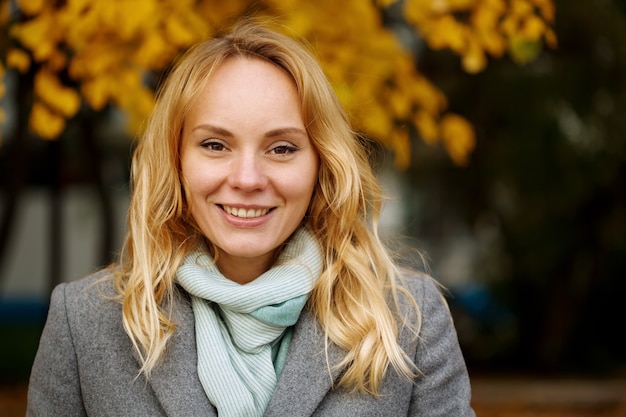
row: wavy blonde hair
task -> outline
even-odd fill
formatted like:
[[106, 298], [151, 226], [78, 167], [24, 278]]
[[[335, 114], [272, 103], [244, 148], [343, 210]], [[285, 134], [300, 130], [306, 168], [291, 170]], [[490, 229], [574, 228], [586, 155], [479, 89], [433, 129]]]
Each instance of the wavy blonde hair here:
[[175, 331], [175, 323], [170, 319], [175, 273], [186, 254], [204, 238], [195, 225], [189, 213], [181, 178], [179, 149], [183, 122], [194, 100], [213, 71], [225, 60], [233, 56], [253, 57], [269, 61], [286, 71], [292, 78], [299, 94], [307, 132], [320, 157], [319, 176], [306, 218], [309, 226], [325, 251], [323, 272], [313, 290], [310, 305], [326, 334], [326, 340], [346, 349], [347, 354], [342, 363], [332, 365], [348, 367], [338, 384], [375, 395], [390, 364], [400, 374], [412, 378], [415, 374], [414, 365], [396, 342], [402, 322], [397, 305], [399, 271], [378, 237], [377, 229], [382, 203], [382, 192], [369, 164], [367, 153], [352, 130], [346, 114], [317, 61], [301, 44], [287, 36], [255, 24], [243, 23], [227, 34], [199, 44], [188, 51], [174, 67], [159, 91], [156, 105], [133, 157], [132, 172], [132, 195], [128, 218], [128, 232], [116, 276], [116, 285], [123, 307], [123, 324], [142, 360], [142, 372], [149, 373], [164, 355], [167, 341]]

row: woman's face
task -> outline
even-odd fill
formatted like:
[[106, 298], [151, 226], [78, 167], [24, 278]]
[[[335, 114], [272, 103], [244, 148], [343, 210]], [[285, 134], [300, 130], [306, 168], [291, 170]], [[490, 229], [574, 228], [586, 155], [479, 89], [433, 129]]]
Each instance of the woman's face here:
[[270, 268], [276, 251], [301, 223], [309, 205], [318, 174], [318, 156], [307, 134], [295, 85], [290, 77], [280, 68], [260, 59], [236, 57], [228, 59], [214, 72], [192, 106], [184, 122], [181, 146], [181, 166], [190, 212], [203, 234], [218, 248], [218, 268], [227, 278], [243, 284], [249, 282]]

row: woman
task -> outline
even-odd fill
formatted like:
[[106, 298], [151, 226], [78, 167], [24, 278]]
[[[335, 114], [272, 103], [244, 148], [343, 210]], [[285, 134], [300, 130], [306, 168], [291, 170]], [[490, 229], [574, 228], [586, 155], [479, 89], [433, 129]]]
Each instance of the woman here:
[[31, 375], [27, 415], [240, 416], [472, 416], [468, 376], [447, 306], [432, 280], [420, 274], [400, 274], [376, 233], [382, 198], [378, 183], [337, 99], [315, 59], [298, 43], [273, 31], [245, 23], [228, 35], [197, 45], [179, 61], [164, 84], [133, 159], [133, 190], [129, 214], [129, 230], [119, 265], [82, 280], [57, 287], [52, 296], [50, 310]]

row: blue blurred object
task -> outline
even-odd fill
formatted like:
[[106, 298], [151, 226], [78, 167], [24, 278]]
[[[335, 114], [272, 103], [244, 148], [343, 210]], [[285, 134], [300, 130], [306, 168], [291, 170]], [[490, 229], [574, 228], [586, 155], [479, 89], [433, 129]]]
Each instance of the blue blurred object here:
[[463, 309], [472, 317], [479, 322], [487, 325], [491, 325], [512, 319], [512, 314], [496, 301], [486, 286], [480, 283], [474, 282], [459, 288], [455, 288], [451, 290], [452, 296], [449, 301], [451, 304]]
[[48, 303], [38, 298], [14, 298], [0, 299], [0, 324], [12, 325], [43, 324], [47, 316], [48, 308]]

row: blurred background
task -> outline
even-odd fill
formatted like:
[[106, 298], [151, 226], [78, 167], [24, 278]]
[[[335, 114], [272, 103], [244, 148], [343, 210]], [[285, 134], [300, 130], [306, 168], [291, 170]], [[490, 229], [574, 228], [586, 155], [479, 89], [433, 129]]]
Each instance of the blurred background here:
[[[46, 315], [49, 292], [58, 282], [75, 280], [115, 260], [125, 232], [130, 156], [143, 119], [150, 111], [154, 91], [171, 61], [183, 50], [244, 15], [269, 18], [287, 33], [305, 40], [319, 58], [360, 132], [372, 139], [372, 159], [390, 198], [383, 217], [384, 234], [397, 249], [416, 248], [425, 254], [428, 270], [449, 289], [448, 298], [471, 375], [477, 379], [501, 377], [611, 381], [626, 379], [626, 343], [623, 336], [626, 283], [626, 3], [620, 0], [535, 0], [275, 1], [72, 0], [0, 0], [0, 333], [0, 384], [14, 401], [12, 412], [23, 413], [24, 389]], [[626, 415], [624, 402], [605, 407], [594, 415]]]

